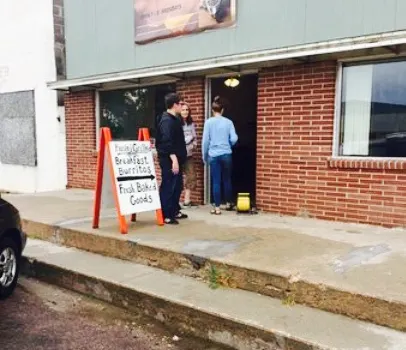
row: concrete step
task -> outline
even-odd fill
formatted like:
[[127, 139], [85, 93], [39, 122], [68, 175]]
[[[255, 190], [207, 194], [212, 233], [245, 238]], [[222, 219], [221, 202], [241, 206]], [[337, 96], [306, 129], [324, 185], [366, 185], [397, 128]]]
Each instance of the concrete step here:
[[406, 350], [406, 333], [401, 332], [300, 305], [284, 305], [280, 300], [241, 290], [222, 288], [214, 290], [209, 288], [207, 284], [192, 278], [179, 276], [156, 268], [60, 246], [47, 242], [30, 239], [25, 252], [23, 272], [28, 275], [50, 283], [88, 295], [130, 310], [140, 310], [166, 324], [193, 335], [241, 350], [319, 350], [323, 349], [370, 350]]
[[[344, 276], [327, 274], [328, 279], [318, 278], [316, 272], [313, 277], [302, 278], [301, 273], [307, 274], [310, 267], [304, 267], [302, 271], [298, 270], [282, 272], [271, 265], [260, 268], [249, 266], [247, 262], [206, 255], [204, 251], [190, 253], [177, 243], [179, 236], [165, 228], [165, 232], [157, 234], [154, 242], [154, 234], [148, 233], [149, 241], [138, 238], [142, 235], [138, 232], [134, 235], [123, 235], [104, 231], [62, 226], [57, 224], [48, 224], [24, 219], [24, 227], [30, 237], [56, 243], [63, 246], [76, 248], [109, 257], [116, 258], [158, 268], [183, 276], [191, 277], [200, 280], [210, 280], [211, 270], [221, 271], [220, 282], [228, 286], [303, 305], [373, 323], [406, 332], [406, 306], [401, 279], [391, 275], [391, 270], [381, 271], [377, 276], [369, 275], [354, 286], [354, 278], [350, 281]], [[378, 276], [386, 276], [386, 283]], [[392, 288], [394, 279], [398, 280]], [[388, 288], [387, 281], [392, 281]], [[163, 242], [162, 237], [168, 237]]]

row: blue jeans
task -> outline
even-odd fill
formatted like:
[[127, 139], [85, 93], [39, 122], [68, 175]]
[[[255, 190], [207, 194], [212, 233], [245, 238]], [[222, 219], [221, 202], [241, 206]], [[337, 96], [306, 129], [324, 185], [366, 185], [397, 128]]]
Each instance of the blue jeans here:
[[213, 194], [216, 208], [221, 205], [221, 185], [223, 183], [225, 200], [227, 203], [231, 203], [232, 199], [232, 184], [231, 180], [232, 168], [232, 154], [227, 154], [215, 157], [210, 157], [209, 161], [212, 183]]
[[164, 218], [173, 219], [179, 213], [180, 209], [180, 205], [179, 205], [181, 194], [183, 187], [183, 174], [181, 169], [177, 175], [173, 174], [172, 169], [172, 161], [165, 159], [160, 160], [161, 176], [160, 197], [162, 210]]

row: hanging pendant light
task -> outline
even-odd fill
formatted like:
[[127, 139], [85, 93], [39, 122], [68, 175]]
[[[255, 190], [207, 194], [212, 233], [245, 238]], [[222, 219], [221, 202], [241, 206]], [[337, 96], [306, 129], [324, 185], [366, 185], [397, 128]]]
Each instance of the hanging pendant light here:
[[235, 78], [236, 77], [232, 77], [227, 79], [224, 81], [224, 84], [228, 87], [234, 88], [238, 86], [240, 83], [239, 79]]

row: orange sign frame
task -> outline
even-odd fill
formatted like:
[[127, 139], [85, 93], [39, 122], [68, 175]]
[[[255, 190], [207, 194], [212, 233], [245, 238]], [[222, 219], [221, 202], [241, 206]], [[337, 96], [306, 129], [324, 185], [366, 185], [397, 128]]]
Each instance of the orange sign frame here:
[[[118, 217], [120, 232], [122, 234], [128, 234], [128, 225], [125, 216], [121, 215], [118, 195], [115, 184], [113, 167], [109, 145], [112, 140], [111, 132], [109, 128], [103, 127], [100, 132], [100, 136], [99, 149], [97, 161], [97, 173], [95, 195], [93, 213], [93, 220], [92, 227], [95, 229], [99, 228], [100, 221], [101, 203], [103, 184], [103, 175], [105, 170], [104, 167], [104, 160], [107, 155], [107, 162], [109, 165], [109, 169], [114, 198], [115, 205]], [[148, 128], [140, 128], [138, 135], [138, 141], [150, 141], [150, 134]], [[164, 225], [162, 209], [157, 209], [156, 214], [157, 224], [160, 226]], [[131, 221], [136, 223], [136, 213], [131, 215]]]

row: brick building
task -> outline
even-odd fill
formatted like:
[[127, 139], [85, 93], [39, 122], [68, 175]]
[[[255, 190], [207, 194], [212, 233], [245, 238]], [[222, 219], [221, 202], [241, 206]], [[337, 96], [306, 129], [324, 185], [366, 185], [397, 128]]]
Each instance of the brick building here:
[[[221, 95], [227, 100], [226, 115], [234, 121], [240, 140], [234, 152], [234, 187], [236, 192], [247, 191], [251, 193], [258, 208], [265, 211], [293, 215], [307, 215], [323, 219], [367, 223], [389, 226], [402, 226], [406, 224], [406, 91], [406, 20], [400, 16], [403, 0], [375, 1], [366, 7], [354, 2], [328, 2], [319, 0], [277, 1], [280, 6], [275, 8], [266, 0], [258, 0], [255, 8], [243, 1], [220, 1], [231, 5], [232, 25], [197, 33], [184, 33], [174, 38], [158, 37], [156, 41], [138, 42], [137, 7], [143, 0], [136, 0], [133, 8], [124, 0], [111, 5], [104, 2], [71, 0], [66, 2], [67, 79], [49, 83], [50, 88], [65, 91], [68, 173], [68, 187], [94, 188], [98, 131], [99, 126], [109, 126], [116, 139], [132, 139], [140, 127], [149, 127], [154, 136], [154, 119], [163, 109], [163, 97], [167, 91], [178, 91], [190, 105], [201, 138], [205, 119], [210, 116], [210, 104], [214, 96]], [[210, 203], [210, 183], [199, 153], [195, 157], [198, 175], [198, 188], [192, 199], [201, 203]], [[230, 77], [240, 84], [235, 87], [230, 87]], [[199, 7], [201, 21], [206, 9]]]
[[63, 8], [62, 0], [43, 0], [35, 3], [23, 0], [1, 0], [0, 6], [0, 192], [32, 193], [65, 189], [67, 183], [65, 126], [64, 121], [63, 94], [47, 88], [47, 82], [65, 78]]

